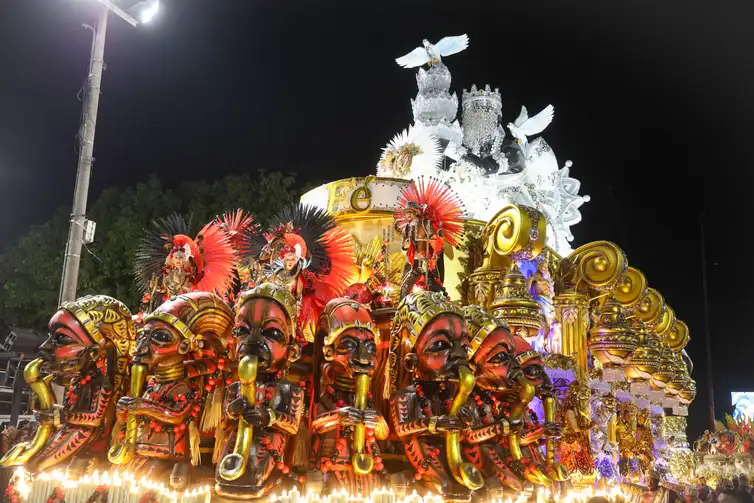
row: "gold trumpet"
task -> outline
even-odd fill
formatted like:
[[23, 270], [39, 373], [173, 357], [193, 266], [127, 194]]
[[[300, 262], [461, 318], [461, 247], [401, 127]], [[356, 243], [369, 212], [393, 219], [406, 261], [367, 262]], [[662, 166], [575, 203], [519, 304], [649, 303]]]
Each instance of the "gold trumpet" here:
[[[473, 464], [464, 462], [462, 460], [460, 441], [460, 431], [452, 431], [446, 433], [446, 447], [449, 466], [452, 474], [459, 483], [472, 490], [476, 490], [484, 486], [484, 481], [481, 473]], [[459, 389], [451, 405], [449, 416], [456, 416], [466, 403], [469, 396], [474, 389], [475, 379], [472, 371], [466, 366], [459, 367]]]
[[[14, 446], [0, 461], [0, 466], [4, 467], [21, 465], [25, 463], [39, 451], [46, 443], [54, 427], [50, 424], [40, 424], [32, 441], [20, 443]], [[23, 373], [25, 381], [30, 385], [36, 397], [41, 411], [51, 411], [55, 402], [55, 397], [49, 385], [52, 376], [48, 376], [48, 379], [40, 378], [41, 368], [45, 360], [40, 358], [29, 363], [25, 368]]]
[[[536, 388], [522, 374], [518, 379], [520, 390], [518, 400], [511, 408], [510, 418], [511, 422], [521, 421], [528, 404], [532, 401], [536, 393]], [[520, 429], [512, 430], [508, 433], [508, 442], [511, 459], [515, 461], [519, 461], [523, 458], [520, 445]], [[535, 467], [533, 468], [529, 467], [524, 472], [524, 478], [534, 484], [546, 485], [552, 482], [542, 471]]]
[[[244, 474], [249, 456], [253, 435], [253, 427], [241, 417], [238, 423], [237, 434], [233, 452], [227, 455], [222, 459], [219, 471], [222, 478], [229, 481], [236, 480]], [[247, 355], [239, 362], [238, 373], [240, 384], [240, 394], [251, 404], [255, 404], [256, 380], [258, 368], [258, 358], [254, 355]]]
[[[111, 463], [121, 465], [130, 461], [134, 457], [138, 423], [138, 416], [130, 412], [127, 418], [125, 438], [122, 443], [112, 445], [108, 452], [108, 458]], [[132, 397], [139, 397], [145, 380], [147, 368], [144, 364], [133, 364], [131, 367], [130, 392]], [[121, 426], [118, 422], [115, 426], [118, 430]]]
[[[569, 477], [568, 471], [562, 464], [555, 462], [555, 439], [552, 437], [548, 437], [546, 443], [546, 474], [551, 480], [558, 481], [566, 481]], [[543, 401], [543, 407], [546, 422], [552, 423], [555, 419], [555, 397], [546, 397]]]
[[[357, 475], [366, 475], [372, 472], [374, 462], [372, 456], [364, 452], [365, 444], [365, 437], [366, 429], [364, 423], [359, 423], [354, 426], [352, 463], [354, 471]], [[367, 401], [370, 382], [370, 375], [363, 373], [356, 376], [356, 387], [354, 405], [356, 409], [363, 410], [367, 409]]]

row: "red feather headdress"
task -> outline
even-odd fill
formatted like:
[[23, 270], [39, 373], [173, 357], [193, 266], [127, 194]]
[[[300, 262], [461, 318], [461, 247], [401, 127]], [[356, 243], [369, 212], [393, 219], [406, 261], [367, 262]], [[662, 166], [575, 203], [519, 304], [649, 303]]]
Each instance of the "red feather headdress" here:
[[463, 204], [455, 193], [446, 185], [433, 178], [426, 182], [423, 177], [413, 181], [411, 185], [403, 189], [398, 201], [399, 209], [395, 211], [394, 217], [396, 226], [402, 233], [409, 223], [409, 214], [413, 212], [421, 219], [427, 221], [435, 232], [442, 231], [442, 238], [453, 246], [457, 246], [463, 234], [463, 225], [462, 218], [464, 214]]
[[246, 255], [250, 251], [251, 243], [251, 237], [257, 233], [259, 228], [250, 214], [241, 209], [237, 209], [234, 211], [228, 212], [217, 218], [217, 223], [229, 234], [231, 245], [239, 257]]
[[276, 259], [283, 259], [286, 255], [294, 254], [303, 261], [304, 267], [300, 274], [304, 284], [301, 302], [301, 308], [297, 321], [301, 331], [308, 339], [314, 332], [309, 333], [315, 326], [320, 314], [329, 300], [341, 296], [348, 286], [353, 275], [356, 271], [355, 258], [355, 246], [347, 231], [337, 228], [334, 218], [325, 210], [302, 204], [297, 204], [284, 210], [273, 218], [267, 232], [252, 239], [250, 258], [257, 260], [264, 246], [281, 237], [285, 243]]
[[152, 230], [147, 231], [137, 250], [134, 267], [136, 280], [142, 290], [149, 293], [151, 281], [164, 275], [172, 268], [184, 267], [192, 291], [202, 291], [225, 295], [232, 286], [234, 269], [236, 265], [236, 257], [229, 234], [216, 220], [208, 224], [192, 239], [189, 234], [189, 224], [180, 215], [172, 215], [166, 218], [154, 221]]

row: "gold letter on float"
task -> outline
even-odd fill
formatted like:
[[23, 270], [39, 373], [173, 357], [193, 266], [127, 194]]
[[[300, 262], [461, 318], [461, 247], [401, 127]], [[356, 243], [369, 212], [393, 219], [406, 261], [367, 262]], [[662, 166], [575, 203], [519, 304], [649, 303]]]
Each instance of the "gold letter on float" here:
[[363, 185], [356, 188], [352, 193], [350, 199], [350, 203], [353, 210], [360, 212], [368, 211], [371, 207], [372, 203], [372, 194], [367, 185]]

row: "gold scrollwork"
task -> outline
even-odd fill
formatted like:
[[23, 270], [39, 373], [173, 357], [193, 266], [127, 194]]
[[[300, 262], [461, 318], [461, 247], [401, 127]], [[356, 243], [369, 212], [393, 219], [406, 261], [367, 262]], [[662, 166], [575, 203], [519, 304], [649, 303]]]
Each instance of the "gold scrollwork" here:
[[676, 319], [674, 311], [670, 306], [666, 304], [661, 316], [655, 328], [656, 332], [661, 338], [665, 338], [667, 334], [671, 331], [676, 322]]
[[652, 288], [648, 288], [646, 294], [635, 309], [636, 316], [646, 325], [647, 329], [652, 330], [655, 328], [662, 318], [665, 304], [664, 298], [662, 296], [658, 291]]
[[617, 287], [614, 292], [614, 297], [625, 309], [632, 309], [640, 302], [646, 293], [648, 285], [646, 278], [642, 272], [637, 269], [632, 267], [628, 267], [624, 279]]
[[577, 291], [584, 292], [590, 290], [595, 290], [599, 292], [612, 291], [619, 285], [623, 283], [628, 268], [627, 259], [623, 250], [613, 243], [605, 241], [597, 241], [581, 246], [564, 259], [556, 275], [556, 289], [563, 291]]
[[546, 222], [543, 215], [534, 208], [517, 205], [509, 205], [504, 207], [491, 219], [482, 232], [482, 240], [486, 246], [485, 262], [483, 266], [487, 268], [501, 268], [505, 261], [504, 257], [515, 260], [530, 260], [537, 257], [543, 251], [546, 235]]
[[682, 351], [690, 340], [689, 329], [686, 323], [681, 320], [676, 319], [675, 323], [671, 329], [664, 335], [664, 340], [670, 348], [676, 351]]

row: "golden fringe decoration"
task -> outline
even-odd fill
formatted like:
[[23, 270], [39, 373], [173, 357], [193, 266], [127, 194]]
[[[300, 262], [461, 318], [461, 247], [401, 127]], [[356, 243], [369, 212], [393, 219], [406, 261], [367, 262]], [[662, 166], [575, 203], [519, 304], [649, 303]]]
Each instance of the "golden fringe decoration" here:
[[220, 461], [225, 445], [227, 437], [226, 430], [226, 425], [224, 420], [216, 427], [215, 434], [214, 446], [212, 458], [212, 463], [216, 465]]
[[224, 386], [219, 386], [207, 397], [200, 427], [202, 432], [208, 432], [218, 427], [222, 418], [222, 408], [224, 396]]
[[307, 470], [309, 461], [309, 449], [311, 441], [311, 437], [306, 420], [302, 420], [300, 424], [295, 438], [294, 449], [292, 459], [292, 464], [294, 468], [301, 470]]
[[197, 466], [201, 464], [200, 439], [200, 435], [196, 420], [189, 423], [189, 437], [191, 458], [191, 462], [193, 466]]

